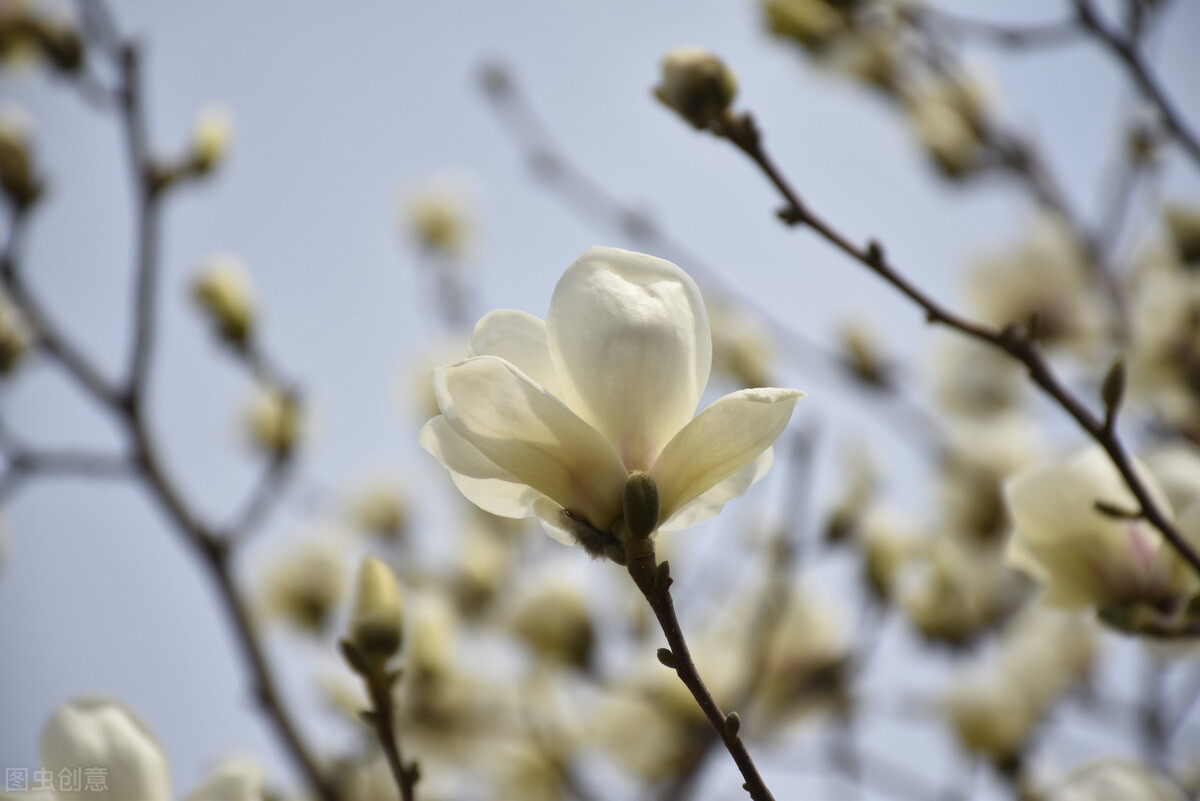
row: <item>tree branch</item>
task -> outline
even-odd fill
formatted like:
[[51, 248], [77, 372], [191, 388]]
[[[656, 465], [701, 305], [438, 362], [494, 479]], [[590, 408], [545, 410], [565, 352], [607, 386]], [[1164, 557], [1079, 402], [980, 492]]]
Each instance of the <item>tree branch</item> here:
[[878, 275], [923, 309], [929, 322], [941, 324], [1003, 351], [1027, 367], [1032, 381], [1063, 408], [1107, 453], [1140, 505], [1139, 514], [1155, 526], [1187, 562], [1200, 574], [1200, 552], [1183, 536], [1149, 493], [1142, 480], [1133, 469], [1132, 460], [1118, 437], [1114, 426], [1094, 414], [1066, 388], [1051, 369], [1036, 341], [1025, 331], [1013, 326], [1000, 329], [970, 320], [939, 304], [892, 266], [878, 242], [872, 241], [865, 247], [858, 247], [808, 208], [768, 156], [752, 117], [748, 114], [737, 116], [727, 112], [713, 130], [716, 135], [727, 139], [754, 161], [785, 200], [785, 207], [779, 211], [780, 218], [789, 225], [806, 225], [840, 250]]
[[690, 692], [727, 749], [745, 780], [743, 787], [754, 801], [775, 801], [773, 796], [760, 775], [735, 726], [729, 725], [730, 718], [723, 712], [704, 683], [692, 658], [677, 618], [669, 589], [672, 582], [657, 563], [651, 545], [649, 553], [635, 556], [628, 561], [627, 569], [635, 584], [649, 603], [668, 642], [673, 669]]

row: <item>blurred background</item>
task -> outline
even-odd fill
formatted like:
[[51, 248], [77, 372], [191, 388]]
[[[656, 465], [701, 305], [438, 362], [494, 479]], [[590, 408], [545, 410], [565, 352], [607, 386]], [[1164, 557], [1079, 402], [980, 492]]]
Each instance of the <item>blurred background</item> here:
[[[903, 115], [836, 69], [814, 64], [792, 43], [770, 36], [759, 4], [718, 2], [488, 3], [157, 2], [112, 0], [117, 26], [141, 43], [151, 147], [164, 155], [184, 151], [198, 110], [213, 103], [229, 110], [235, 132], [230, 157], [210, 176], [173, 192], [164, 205], [160, 293], [161, 324], [148, 409], [171, 471], [195, 505], [218, 519], [233, 512], [257, 477], [262, 459], [245, 442], [241, 425], [254, 384], [217, 346], [188, 293], [197, 268], [215, 253], [242, 258], [251, 278], [263, 351], [302, 387], [311, 412], [293, 484], [278, 511], [238, 557], [237, 575], [251, 597], [266, 565], [293, 539], [333, 526], [358, 489], [375, 481], [395, 484], [412, 500], [410, 536], [435, 559], [447, 557], [450, 495], [443, 471], [415, 442], [427, 414], [426, 369], [462, 341], [437, 312], [438, 262], [410, 235], [411, 209], [429, 194], [447, 193], [466, 209], [469, 228], [458, 270], [467, 292], [464, 320], [506, 306], [544, 317], [556, 279], [581, 250], [595, 243], [648, 250], [631, 232], [547, 189], [484, 89], [483, 72], [500, 69], [536, 110], [561, 154], [686, 250], [656, 253], [676, 260], [716, 294], [731, 287], [754, 302], [752, 317], [774, 320], [814, 348], [792, 349], [777, 364], [777, 384], [807, 391], [792, 427], [821, 434], [812, 472], [815, 503], [826, 503], [844, 475], [846, 441], [869, 444], [887, 493], [897, 507], [918, 514], [926, 502], [915, 424], [857, 388], [821, 354], [842, 347], [847, 325], [860, 325], [917, 384], [933, 373], [931, 333], [921, 314], [880, 281], [809, 234], [779, 225], [772, 189], [734, 148], [691, 130], [651, 95], [665, 51], [700, 44], [722, 56], [739, 77], [738, 107], [753, 110], [773, 154], [815, 209], [857, 240], [876, 236], [912, 278], [952, 305], [963, 305], [963, 267], [982, 250], [1020, 238], [1036, 210], [1026, 191], [1000, 176], [960, 185], [934, 168]], [[256, 709], [229, 627], [193, 554], [139, 487], [127, 481], [30, 480], [4, 502], [0, 583], [0, 764], [35, 767], [38, 733], [52, 710], [66, 699], [95, 692], [120, 698], [143, 715], [164, 744], [181, 795], [218, 756], [243, 752], [261, 760], [270, 779], [292, 786], [296, 776]], [[2, 102], [24, 108], [49, 187], [27, 230], [23, 265], [30, 282], [62, 327], [107, 374], [118, 375], [130, 344], [134, 217], [129, 173], [118, 124], [42, 69], [6, 69], [0, 76]], [[1088, 41], [1014, 52], [968, 38], [963, 50], [998, 118], [1028, 136], [1056, 172], [1072, 206], [1097, 220], [1136, 97], [1112, 58]], [[117, 448], [118, 430], [44, 359], [0, 385], [0, 418], [29, 445]], [[337, 655], [273, 630], [266, 636], [271, 662], [311, 741], [331, 750], [350, 736], [325, 717], [311, 665], [338, 669]], [[1200, 4], [1179, 0], [1151, 39], [1154, 63], [1185, 117], [1200, 122]], [[1132, 231], [1145, 230], [1160, 199], [1200, 203], [1200, 173], [1168, 147], [1153, 196], [1142, 196], [1131, 211]], [[683, 535], [702, 546], [753, 516], [779, 514], [789, 493], [777, 474], [730, 507], [725, 517]], [[938, 3], [965, 17], [1024, 24], [1057, 20], [1070, 11], [1065, 1]], [[883, 727], [872, 733], [898, 760], [950, 742], [937, 728], [899, 743]], [[1080, 733], [1062, 761], [1111, 747], [1095, 731]], [[583, 582], [603, 592], [605, 566], [574, 553]], [[907, 677], [910, 686], [939, 686], [932, 667]], [[816, 584], [850, 582], [848, 567], [835, 565]], [[1083, 442], [1069, 425], [1050, 432], [1064, 446]], [[954, 775], [952, 763], [932, 760], [934, 775]], [[894, 630], [899, 654], [912, 633]], [[879, 682], [897, 681], [884, 663]], [[786, 776], [775, 790], [790, 798]]]

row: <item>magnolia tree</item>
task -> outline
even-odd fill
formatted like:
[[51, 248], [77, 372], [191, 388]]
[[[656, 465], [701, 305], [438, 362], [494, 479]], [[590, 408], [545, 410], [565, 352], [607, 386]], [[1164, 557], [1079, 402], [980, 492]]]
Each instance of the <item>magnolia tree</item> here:
[[[239, 656], [275, 750], [218, 761], [186, 799], [495, 799], [874, 798], [1185, 799], [1200, 791], [1195, 645], [1200, 637], [1200, 205], [1159, 193], [1174, 173], [1200, 170], [1200, 137], [1146, 51], [1180, 6], [1163, 0], [1063, 1], [1054, 21], [1001, 25], [899, 0], [766, 0], [755, 12], [779, 46], [828, 69], [827, 80], [869, 87], [871, 97], [914, 133], [935, 177], [965, 192], [1017, 187], [1037, 214], [1024, 236], [966, 266], [966, 296], [928, 285], [882, 241], [860, 237], [822, 211], [738, 92], [737, 65], [698, 47], [670, 49], [646, 82], [678, 129], [763, 179], [775, 198], [760, 213], [821, 244], [844, 269], [870, 273], [941, 332], [927, 381], [861, 326], [844, 329], [833, 352], [805, 338], [803, 321], [775, 319], [763, 302], [771, 288], [726, 280], [563, 155], [509, 70], [497, 63], [482, 69], [483, 97], [553, 195], [583, 212], [599, 239], [623, 238], [633, 249], [589, 246], [561, 270], [543, 316], [489, 305], [468, 265], [473, 222], [453, 190], [414, 190], [404, 208], [407, 235], [418, 244], [439, 344], [413, 359], [426, 416], [406, 429], [435, 488], [419, 497], [393, 482], [304, 513], [343, 521], [340, 529], [290, 539], [260, 571], [238, 568], [244, 546], [291, 502], [321, 386], [300, 387], [267, 348], [247, 271], [234, 256], [204, 261], [189, 290], [214, 343], [259, 389], [244, 418], [262, 473], [228, 519], [202, 508], [175, 470], [148, 407], [161, 322], [162, 209], [176, 195], [223, 172], [233, 124], [225, 111], [201, 111], [189, 144], [172, 150], [149, 136], [144, 50], [98, 0], [82, 0], [67, 17], [36, 3], [0, 3], [0, 58], [58, 78], [45, 89], [73, 95], [116, 123], [133, 185], [134, 253], [129, 358], [115, 371], [97, 361], [33, 283], [37, 241], [26, 242], [58, 171], [15, 111], [0, 124], [0, 175], [6, 222], [0, 265], [0, 369], [8, 392], [43, 362], [116, 428], [119, 445], [109, 451], [40, 443], [5, 423], [0, 498], [60, 476], [129, 482], [162, 511], [162, 536], [181, 539], [230, 627], [225, 648]], [[1096, 219], [1074, 207], [1049, 159], [1001, 116], [959, 55], [970, 42], [988, 43], [999, 60], [1067, 46], [1092, 48], [1117, 69], [1135, 97]], [[37, 731], [38, 766], [6, 765], [4, 798], [87, 796], [135, 801], [182, 797], [156, 733], [121, 699], [79, 687]], [[918, 440], [912, 476], [877, 470], [887, 446], [830, 436], [807, 411], [804, 395], [868, 398], [884, 423]], [[281, 656], [277, 628], [309, 644], [310, 666]], [[319, 709], [281, 688], [282, 662], [293, 681], [319, 687]], [[1073, 748], [1071, 728], [1104, 731], [1104, 746]], [[825, 364], [812, 378], [787, 367], [799, 356]], [[136, 632], [113, 624], [112, 648]]]

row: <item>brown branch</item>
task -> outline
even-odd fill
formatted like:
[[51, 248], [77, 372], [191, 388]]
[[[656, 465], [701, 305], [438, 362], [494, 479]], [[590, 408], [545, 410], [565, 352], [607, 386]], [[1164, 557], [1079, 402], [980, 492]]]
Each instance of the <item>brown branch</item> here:
[[[121, 74], [120, 109], [125, 126], [128, 151], [135, 178], [138, 216], [137, 286], [135, 304], [135, 337], [128, 381], [122, 392], [112, 386], [62, 333], [25, 284], [17, 264], [27, 209], [13, 209], [9, 238], [0, 254], [0, 280], [35, 332], [42, 350], [55, 359], [86, 391], [90, 397], [113, 414], [125, 430], [133, 455], [132, 472], [159, 504], [187, 542], [200, 555], [218, 589], [218, 595], [232, 623], [242, 655], [247, 663], [258, 699], [291, 758], [315, 795], [324, 801], [336, 801], [336, 794], [301, 738], [280, 698], [248, 610], [233, 580], [230, 547], [202, 522], [163, 468], [159, 450], [147, 424], [143, 402], [153, 350], [156, 287], [158, 272], [157, 232], [159, 195], [164, 186], [149, 156], [140, 95], [137, 50], [131, 44], [111, 49], [119, 53]], [[91, 24], [105, 37], [116, 36], [106, 9], [91, 12]]]
[[1157, 528], [1176, 550], [1196, 571], [1200, 573], [1200, 552], [1179, 531], [1150, 494], [1140, 476], [1134, 471], [1131, 459], [1112, 425], [1094, 414], [1064, 385], [1050, 367], [1037, 343], [1028, 333], [1014, 326], [1000, 329], [962, 317], [938, 303], [896, 269], [889, 261], [880, 245], [873, 241], [864, 247], [857, 246], [807, 207], [767, 154], [751, 115], [736, 116], [728, 112], [714, 127], [714, 134], [727, 139], [752, 159], [782, 196], [786, 204], [778, 214], [787, 225], [806, 225], [844, 253], [874, 272], [923, 309], [929, 322], [941, 324], [1003, 351], [1026, 366], [1032, 381], [1063, 408], [1106, 452], [1140, 505], [1139, 514]]
[[773, 796], [760, 775], [735, 726], [730, 726], [728, 717], [721, 709], [704, 683], [692, 658], [677, 618], [670, 592], [671, 579], [660, 568], [655, 559], [652, 545], [646, 540], [650, 552], [634, 556], [628, 560], [627, 569], [635, 584], [649, 603], [663, 631], [670, 649], [669, 655], [660, 650], [660, 659], [664, 656], [671, 661], [673, 669], [690, 692], [731, 756], [745, 780], [743, 787], [754, 801], [775, 801]]
[[49, 316], [25, 282], [18, 265], [28, 214], [28, 209], [18, 208], [12, 212], [9, 237], [0, 256], [0, 281], [35, 334], [37, 345], [61, 364], [68, 375], [82, 386], [86, 392], [103, 405], [111, 406], [117, 403], [118, 394], [111, 384], [73, 344], [51, 322]]
[[1073, 0], [1080, 24], [1118, 58], [1146, 100], [1155, 107], [1167, 130], [1196, 164], [1200, 166], [1200, 140], [1182, 115], [1176, 108], [1171, 98], [1147, 63], [1134, 35], [1124, 36], [1112, 29], [1103, 19], [1090, 0]]
[[137, 268], [135, 310], [135, 335], [126, 388], [126, 402], [136, 409], [143, 398], [156, 337], [156, 289], [158, 277], [158, 231], [160, 202], [165, 184], [150, 155], [141, 93], [140, 52], [133, 43], [122, 46], [120, 57], [121, 86], [119, 91], [121, 116], [124, 126], [128, 156], [133, 175], [137, 221], [138, 239], [136, 249]]

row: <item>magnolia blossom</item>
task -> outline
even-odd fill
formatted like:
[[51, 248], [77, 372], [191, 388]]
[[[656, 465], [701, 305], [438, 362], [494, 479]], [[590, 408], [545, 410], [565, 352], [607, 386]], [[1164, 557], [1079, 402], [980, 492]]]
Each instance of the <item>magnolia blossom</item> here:
[[[1127, 519], [1103, 513], [1095, 506], [1098, 501], [1121, 510], [1136, 511], [1138, 503], [1103, 450], [1096, 445], [1065, 461], [1046, 463], [1022, 471], [1009, 480], [1003, 491], [1016, 529], [1008, 547], [1008, 561], [1045, 585], [1047, 604], [1066, 608], [1146, 602], [1170, 606], [1200, 588], [1197, 576], [1150, 523], [1141, 518]], [[1134, 463], [1144, 483], [1160, 507], [1170, 513], [1170, 505], [1155, 479], [1138, 463]]]
[[62, 705], [55, 711], [42, 732], [40, 748], [43, 765], [57, 776], [61, 770], [75, 771], [83, 767], [103, 770], [104, 786], [86, 794], [98, 801], [165, 801], [171, 798], [170, 769], [160, 743], [140, 717], [119, 702], [103, 698], [83, 698]]
[[708, 319], [698, 287], [680, 268], [660, 258], [597, 246], [584, 252], [566, 271], [554, 290], [546, 322], [513, 309], [489, 312], [475, 327], [469, 358], [434, 372], [433, 383], [441, 413], [422, 428], [420, 443], [446, 467], [463, 495], [485, 510], [506, 517], [538, 516], [552, 537], [602, 551], [588, 533], [607, 540], [623, 530], [623, 496], [628, 477], [637, 470], [648, 474], [657, 486], [660, 504], [659, 529], [680, 529], [715, 515], [728, 500], [739, 496], [769, 469], [772, 442], [781, 434], [801, 393], [793, 389], [750, 388], [724, 396], [692, 418], [709, 376], [712, 348]]

